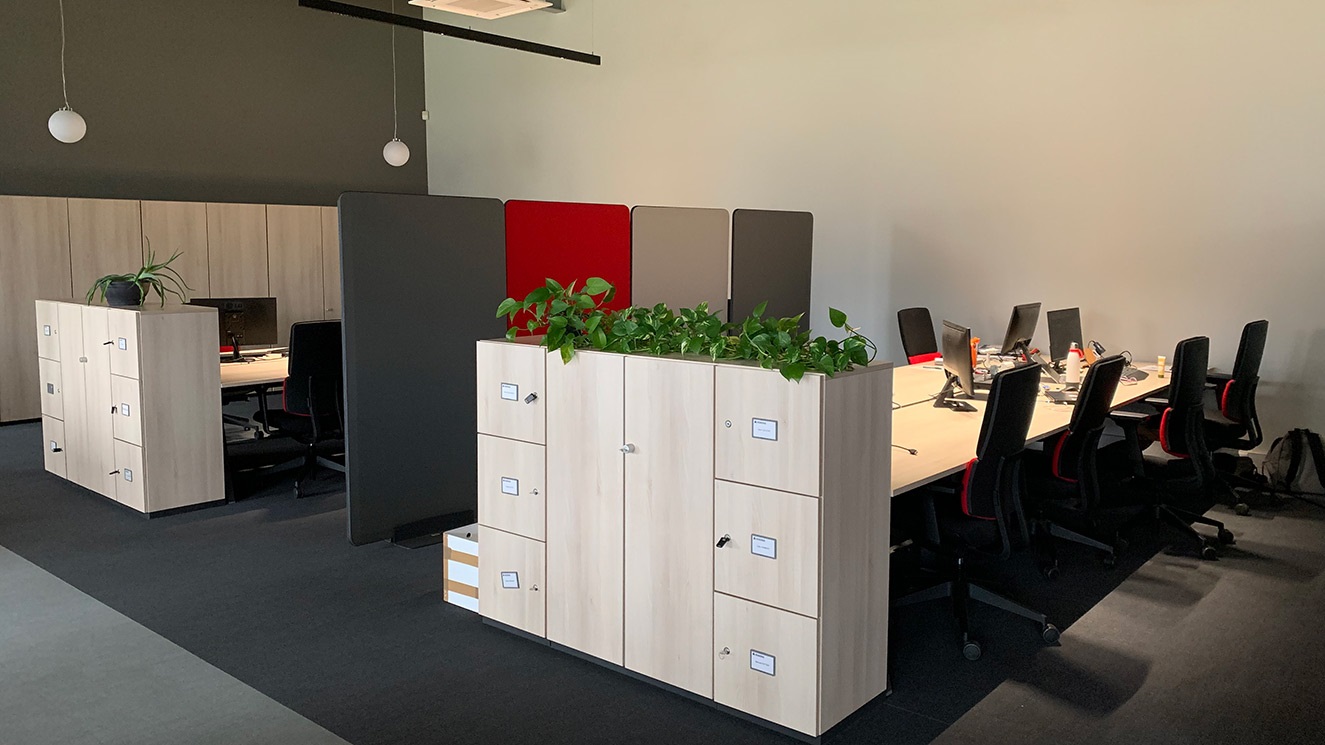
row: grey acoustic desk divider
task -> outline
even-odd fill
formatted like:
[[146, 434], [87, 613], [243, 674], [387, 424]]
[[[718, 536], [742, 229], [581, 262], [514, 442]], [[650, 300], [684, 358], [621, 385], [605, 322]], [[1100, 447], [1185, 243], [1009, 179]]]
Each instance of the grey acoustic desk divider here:
[[692, 307], [706, 301], [711, 310], [726, 320], [730, 285], [731, 222], [728, 210], [721, 209], [636, 206], [631, 213], [632, 241], [632, 300], [635, 305], [650, 307], [662, 301], [674, 309]]
[[346, 399], [348, 533], [356, 546], [388, 538], [407, 545], [439, 541], [441, 531], [473, 521], [476, 510], [476, 406], [474, 342], [503, 335], [506, 326], [493, 312], [505, 295], [505, 229], [503, 204], [499, 199], [363, 193], [345, 193], [339, 199]]
[[759, 304], [767, 301], [767, 315], [783, 317], [809, 312], [813, 240], [813, 215], [807, 212], [738, 209], [733, 213], [732, 232], [732, 277], [731, 306], [732, 320], [740, 321]]

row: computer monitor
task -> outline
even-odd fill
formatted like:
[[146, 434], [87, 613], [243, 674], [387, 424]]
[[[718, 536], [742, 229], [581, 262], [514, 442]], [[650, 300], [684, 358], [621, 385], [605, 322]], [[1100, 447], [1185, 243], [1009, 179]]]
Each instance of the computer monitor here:
[[1041, 303], [1030, 303], [1015, 306], [1012, 312], [1001, 350], [1000, 355], [1019, 355], [1028, 357], [1030, 343], [1036, 328], [1041, 307]]
[[221, 347], [232, 347], [232, 359], [240, 359], [240, 346], [275, 346], [278, 342], [278, 331], [276, 297], [260, 298], [194, 298], [188, 302], [192, 305], [210, 307], [218, 309], [219, 343]]
[[938, 408], [951, 408], [957, 410], [974, 410], [970, 405], [962, 401], [954, 400], [957, 392], [953, 388], [960, 389], [960, 393], [968, 398], [975, 396], [974, 368], [971, 356], [971, 329], [944, 320], [941, 343], [943, 364], [947, 379], [945, 385], [936, 398], [934, 406]]
[[1066, 361], [1070, 347], [1074, 342], [1079, 348], [1084, 349], [1084, 342], [1079, 307], [1049, 311], [1046, 315], [1050, 344], [1050, 360], [1055, 363]]

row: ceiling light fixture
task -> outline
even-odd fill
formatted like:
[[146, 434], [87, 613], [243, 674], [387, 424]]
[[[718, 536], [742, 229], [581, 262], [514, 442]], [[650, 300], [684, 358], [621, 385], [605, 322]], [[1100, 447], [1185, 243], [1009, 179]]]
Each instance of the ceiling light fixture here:
[[[393, 167], [399, 167], [404, 165], [409, 161], [410, 153], [408, 146], [398, 138], [398, 95], [396, 49], [396, 29], [393, 25], [391, 30], [392, 40], [392, 70], [393, 92], [393, 139], [384, 146], [382, 153], [386, 162]], [[392, 13], [395, 13], [395, 0], [392, 0]]]
[[81, 140], [86, 134], [87, 126], [84, 118], [71, 108], [68, 101], [65, 68], [65, 48], [66, 44], [65, 23], [63, 0], [59, 0], [61, 31], [61, 75], [64, 100], [64, 106], [53, 113], [48, 120], [48, 129], [57, 140], [64, 143], [75, 143]]

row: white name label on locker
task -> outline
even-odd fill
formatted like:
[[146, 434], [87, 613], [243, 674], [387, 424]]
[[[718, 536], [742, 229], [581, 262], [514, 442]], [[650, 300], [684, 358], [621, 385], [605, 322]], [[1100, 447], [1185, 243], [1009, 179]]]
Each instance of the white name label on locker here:
[[501, 581], [503, 589], [519, 589], [518, 572], [501, 572]]
[[122, 403], [120, 406], [120, 412], [123, 416], [127, 417], [131, 415], [130, 410], [130, 405], [126, 403]]
[[52, 330], [50, 325], [43, 325], [43, 335], [48, 337], [52, 335]]
[[55, 392], [55, 387], [52, 383], [48, 383], [47, 386], [47, 390], [48, 394], [54, 394]]
[[759, 439], [773, 441], [777, 441], [778, 437], [778, 422], [774, 420], [755, 418], [752, 421], [752, 435], [755, 439]]
[[123, 469], [123, 477], [126, 482], [133, 482], [134, 478], [133, 470], [129, 469]]
[[777, 559], [777, 543], [776, 539], [758, 535], [752, 533], [751, 538], [751, 553], [760, 556], [772, 559]]
[[501, 492], [506, 495], [519, 496], [519, 483], [517, 479], [505, 477], [501, 477]]
[[118, 349], [123, 350], [127, 350], [127, 338], [118, 338], [117, 343]]
[[57, 441], [49, 441], [49, 447], [51, 452], [59, 452], [59, 447]]
[[771, 676], [775, 676], [775, 657], [755, 650], [750, 650], [750, 665], [751, 669]]
[[518, 385], [507, 383], [500, 383], [501, 400], [517, 401], [519, 400], [518, 389]]

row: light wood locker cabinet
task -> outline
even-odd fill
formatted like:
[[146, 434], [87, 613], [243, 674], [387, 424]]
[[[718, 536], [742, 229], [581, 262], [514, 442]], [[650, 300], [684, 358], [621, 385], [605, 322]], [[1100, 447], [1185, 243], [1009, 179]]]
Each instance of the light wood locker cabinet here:
[[[49, 337], [33, 338], [34, 301], [43, 297], [70, 298], [72, 291], [69, 244], [68, 200], [60, 198], [0, 196], [0, 422], [37, 418], [41, 412], [38, 379], [38, 348], [44, 350], [42, 357], [57, 360], [55, 329]], [[54, 319], [46, 318], [42, 325], [53, 325]]]
[[325, 319], [324, 267], [322, 233], [322, 208], [310, 206], [268, 205], [266, 209], [267, 251], [270, 295], [277, 297], [278, 329], [278, 344], [288, 345], [290, 326], [295, 322]]
[[135, 309], [110, 308], [67, 302], [38, 301], [39, 338], [52, 318], [58, 326], [58, 362], [42, 360], [58, 366], [61, 383], [62, 419], [52, 410], [43, 419], [46, 470], [142, 512], [152, 513], [225, 499], [221, 458], [220, 381], [215, 346], [216, 310], [189, 306]]
[[545, 446], [481, 434], [478, 437], [478, 513], [483, 516], [482, 525], [541, 541], [545, 539]]
[[[886, 689], [892, 366], [880, 363], [833, 376], [809, 374], [797, 384], [784, 380], [778, 372], [729, 363], [580, 351], [568, 365], [528, 343], [480, 342], [478, 371], [480, 447], [498, 433], [538, 439], [546, 460], [545, 543], [502, 531], [493, 550], [503, 564], [516, 565], [512, 542], [545, 552], [546, 639], [807, 735], [819, 736]], [[529, 410], [514, 406], [528, 390], [548, 401], [541, 438]], [[493, 481], [492, 457], [521, 469], [519, 454], [481, 455], [481, 478]], [[480, 569], [495, 594], [495, 582], [486, 531], [480, 539]], [[511, 524], [509, 516], [480, 505], [479, 524]], [[480, 612], [496, 620], [510, 609], [488, 606], [481, 596]], [[533, 354], [544, 357], [542, 379]]]
[[[144, 256], [150, 247], [158, 261], [164, 261], [177, 253], [181, 254], [170, 266], [187, 282], [187, 297], [210, 298], [208, 253], [207, 216], [206, 203], [197, 202], [155, 201], [143, 200], [141, 204], [141, 216]], [[178, 299], [168, 295], [167, 303], [179, 303]]]
[[546, 353], [541, 347], [530, 343], [478, 342], [477, 346], [477, 406], [478, 428], [479, 433], [544, 445], [546, 428], [544, 391], [545, 381]]

